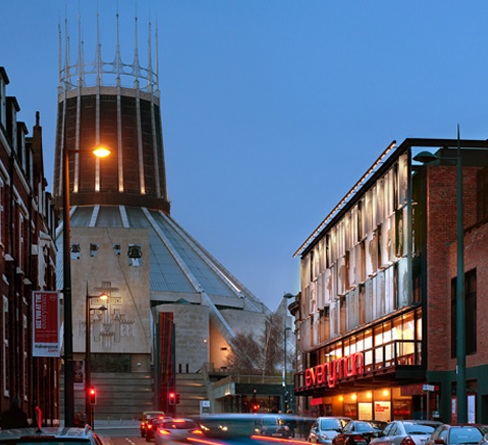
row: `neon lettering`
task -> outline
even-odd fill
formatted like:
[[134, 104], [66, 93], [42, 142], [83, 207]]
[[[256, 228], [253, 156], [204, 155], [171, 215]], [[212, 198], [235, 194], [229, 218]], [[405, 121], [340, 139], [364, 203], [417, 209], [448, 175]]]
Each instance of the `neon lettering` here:
[[326, 385], [330, 388], [334, 388], [341, 379], [357, 376], [364, 373], [364, 360], [363, 355], [360, 351], [351, 355], [334, 360], [305, 370], [305, 386], [307, 387], [319, 385]]

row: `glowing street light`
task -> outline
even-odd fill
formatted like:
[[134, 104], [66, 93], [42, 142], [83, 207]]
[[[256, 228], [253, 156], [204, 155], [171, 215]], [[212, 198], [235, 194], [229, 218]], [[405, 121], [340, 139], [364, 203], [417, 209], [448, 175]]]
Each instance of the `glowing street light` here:
[[[71, 272], [70, 231], [70, 189], [69, 166], [69, 153], [80, 153], [83, 151], [77, 150], [69, 150], [66, 145], [66, 129], [65, 127], [63, 147], [63, 180], [62, 195], [63, 209], [62, 213], [63, 221], [63, 303], [64, 329], [64, 384], [65, 426], [74, 426], [75, 421], [74, 408], [74, 378], [73, 355], [73, 338], [72, 305]], [[105, 153], [105, 158], [111, 151], [106, 149], [101, 153]], [[91, 151], [96, 155], [97, 149]]]

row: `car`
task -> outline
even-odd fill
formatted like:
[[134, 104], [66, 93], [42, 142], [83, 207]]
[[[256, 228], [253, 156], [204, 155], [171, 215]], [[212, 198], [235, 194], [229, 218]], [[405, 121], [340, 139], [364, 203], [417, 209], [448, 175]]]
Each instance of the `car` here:
[[378, 437], [383, 430], [387, 426], [387, 422], [377, 421], [368, 421], [352, 420], [344, 427], [343, 431], [335, 436], [332, 441], [332, 445], [368, 445], [372, 438]]
[[478, 445], [488, 445], [488, 433], [486, 433], [482, 436], [484, 437], [479, 441]]
[[146, 426], [145, 437], [146, 442], [149, 442], [154, 439], [156, 432], [163, 421], [164, 421], [165, 417], [153, 417], [146, 422]]
[[293, 425], [290, 425], [290, 419], [288, 422], [282, 417], [278, 415], [261, 415], [259, 419], [256, 424], [257, 432], [259, 435], [285, 438], [289, 438], [293, 436]]
[[166, 414], [162, 411], [153, 410], [151, 411], [144, 411], [140, 419], [140, 433], [141, 437], [145, 437], [146, 432], [147, 424], [149, 420], [156, 417], [159, 418], [164, 418]]
[[370, 445], [424, 445], [436, 428], [442, 424], [442, 422], [425, 420], [399, 420], [390, 422], [380, 435], [381, 436], [370, 441]]
[[254, 445], [267, 444], [271, 441], [281, 441], [282, 437], [272, 437], [262, 435], [261, 431], [264, 425], [268, 423], [270, 417], [279, 417], [284, 420], [289, 427], [294, 428], [290, 425], [296, 425], [297, 429], [303, 428], [308, 431], [315, 418], [303, 417], [290, 414], [235, 413], [234, 413], [221, 413], [217, 414], [210, 414], [202, 416], [196, 419], [199, 424], [206, 441], [205, 443], [214, 443], [209, 439], [218, 439], [218, 444], [222, 445], [235, 443], [241, 445], [246, 442], [252, 443]]
[[82, 428], [76, 427], [43, 427], [39, 428], [33, 427], [10, 429], [5, 429], [0, 431], [0, 443], [5, 445], [28, 444], [57, 445], [65, 445], [68, 443], [71, 445], [104, 445], [103, 440], [93, 431], [89, 425]]
[[352, 419], [345, 417], [331, 417], [318, 417], [311, 427], [307, 438], [308, 442], [320, 444], [324, 444], [331, 445], [333, 439], [338, 433], [342, 432], [344, 428]]
[[159, 424], [154, 432], [155, 445], [164, 445], [170, 442], [176, 441], [180, 442], [185, 441], [190, 437], [203, 436], [203, 433], [198, 424], [194, 420], [186, 418], [164, 418]]
[[467, 424], [453, 425], [443, 424], [438, 426], [426, 442], [426, 445], [455, 445], [478, 444], [488, 432], [488, 425], [476, 424]]

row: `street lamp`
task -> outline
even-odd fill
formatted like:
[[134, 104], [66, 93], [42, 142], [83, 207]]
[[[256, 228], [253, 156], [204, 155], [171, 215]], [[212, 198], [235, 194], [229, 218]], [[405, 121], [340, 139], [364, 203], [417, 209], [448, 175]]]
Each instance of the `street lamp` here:
[[[103, 294], [96, 296], [90, 296], [88, 293], [88, 284], [87, 282], [86, 297], [86, 306], [85, 321], [86, 325], [85, 332], [85, 406], [87, 421], [92, 428], [94, 428], [93, 408], [90, 400], [91, 376], [91, 324], [90, 313], [91, 309], [90, 304], [90, 299], [98, 299], [105, 301], [109, 298], [107, 294]], [[95, 310], [104, 311], [108, 310], [104, 305]]]
[[460, 131], [458, 124], [457, 131], [457, 142], [456, 157], [451, 158], [445, 157], [440, 157], [429, 152], [422, 152], [415, 156], [414, 160], [425, 163], [441, 159], [456, 160], [456, 222], [457, 260], [456, 297], [456, 363], [457, 423], [467, 423], [467, 401], [466, 378], [466, 355], [465, 312], [464, 253], [464, 234], [463, 211], [463, 190], [462, 161], [460, 143]]
[[[82, 151], [78, 150], [68, 150], [66, 144], [66, 135], [65, 133], [62, 153], [63, 159], [63, 180], [62, 195], [63, 209], [62, 213], [63, 221], [63, 303], [64, 329], [63, 333], [64, 351], [64, 404], [65, 426], [74, 426], [75, 421], [74, 410], [74, 378], [73, 355], [73, 334], [72, 311], [71, 268], [70, 235], [70, 188], [69, 165], [69, 152], [78, 153]], [[99, 146], [92, 151], [98, 157], [106, 157], [111, 151], [107, 149], [100, 155]]]
[[[285, 314], [284, 321], [284, 329], [283, 333], [284, 341], [284, 357], [283, 380], [282, 378], [283, 393], [282, 412], [285, 412], [286, 408], [286, 404], [285, 400], [287, 393], [287, 381], [286, 377], [287, 367], [287, 337], [286, 332], [292, 330], [292, 328], [286, 326], [287, 317]], [[297, 297], [290, 293], [283, 294], [283, 298], [290, 299], [294, 299]]]
[[283, 332], [284, 342], [284, 361], [283, 376], [283, 380], [282, 384], [283, 388], [283, 407], [282, 412], [285, 413], [286, 409], [286, 404], [285, 400], [287, 395], [287, 380], [286, 375], [287, 369], [287, 334], [286, 336], [287, 331], [293, 330], [289, 327], [285, 327]]

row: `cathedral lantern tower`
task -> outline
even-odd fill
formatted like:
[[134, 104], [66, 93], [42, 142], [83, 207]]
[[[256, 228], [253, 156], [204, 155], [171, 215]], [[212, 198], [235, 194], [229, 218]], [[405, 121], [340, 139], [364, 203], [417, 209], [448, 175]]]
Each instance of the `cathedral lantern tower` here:
[[[120, 205], [139, 206], [160, 210], [169, 215], [170, 206], [167, 194], [157, 69], [153, 70], [152, 63], [151, 31], [149, 26], [149, 56], [148, 67], [142, 67], [139, 61], [137, 38], [137, 18], [134, 59], [130, 64], [123, 62], [119, 46], [118, 15], [117, 16], [117, 42], [115, 59], [109, 63], [102, 61], [102, 53], [97, 31], [96, 59], [91, 63], [84, 63], [83, 42], [79, 38], [77, 62], [70, 65], [69, 48], [69, 38], [65, 40], [64, 62], [60, 67], [58, 94], [58, 116], [56, 138], [56, 159], [54, 173], [54, 195], [59, 206], [62, 207], [62, 154], [65, 147], [68, 151], [70, 174], [70, 205]], [[102, 161], [91, 155], [91, 151], [99, 144], [109, 148], [112, 156]], [[155, 51], [157, 55], [157, 39]]]
[[[139, 62], [137, 18], [135, 22], [134, 52], [130, 64], [123, 60], [119, 40], [119, 17], [117, 13], [115, 57], [108, 62], [103, 59], [97, 21], [96, 48], [93, 62], [85, 63], [84, 42], [78, 38], [76, 63], [70, 63], [68, 27], [59, 32], [60, 57], [54, 183], [54, 195], [58, 208], [63, 207], [63, 153], [67, 154], [69, 168], [70, 236], [73, 343], [73, 357], [79, 381], [75, 388], [75, 411], [83, 410], [85, 405], [83, 388], [86, 351], [90, 351], [91, 384], [105, 388], [97, 400], [97, 418], [138, 418], [145, 409], [165, 409], [167, 389], [178, 388], [178, 373], [195, 378], [189, 388], [201, 387], [202, 366], [225, 368], [229, 350], [239, 334], [264, 329], [271, 311], [172, 218], [167, 190], [161, 118], [158, 66], [158, 38], [149, 25], [147, 62], [145, 66]], [[199, 400], [206, 395], [182, 392], [181, 415], [199, 414]], [[57, 289], [63, 289], [62, 227], [62, 221], [57, 232]], [[112, 155], [98, 160], [91, 151], [100, 144], [109, 149]], [[97, 296], [103, 293], [109, 297], [106, 303], [99, 302]]]

